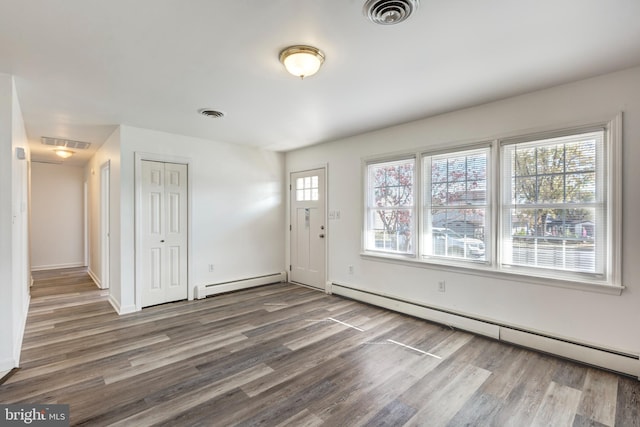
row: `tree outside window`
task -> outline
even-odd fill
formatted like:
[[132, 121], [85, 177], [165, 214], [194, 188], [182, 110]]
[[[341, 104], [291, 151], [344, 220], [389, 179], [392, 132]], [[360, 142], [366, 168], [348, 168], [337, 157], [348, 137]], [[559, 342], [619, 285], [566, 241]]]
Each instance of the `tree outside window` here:
[[369, 193], [367, 205], [368, 214], [367, 235], [366, 249], [409, 254], [414, 253], [414, 180], [415, 158], [397, 161], [368, 164], [368, 185]]
[[425, 172], [424, 199], [424, 230], [425, 234], [423, 256], [439, 256], [461, 258], [466, 260], [483, 261], [489, 259], [486, 250], [487, 214], [488, 210], [487, 197], [487, 169], [489, 148], [455, 152], [423, 157], [423, 168]]
[[544, 140], [534, 141], [504, 146], [504, 154], [510, 172], [505, 185], [508, 191], [504, 215], [505, 225], [508, 229], [502, 231], [511, 238], [506, 241], [505, 254], [510, 255], [503, 261], [507, 264], [593, 273], [601, 272], [603, 268], [602, 255], [597, 252], [603, 241], [606, 210], [603, 195], [602, 171], [597, 168], [603, 164], [602, 158], [604, 137], [602, 131]]

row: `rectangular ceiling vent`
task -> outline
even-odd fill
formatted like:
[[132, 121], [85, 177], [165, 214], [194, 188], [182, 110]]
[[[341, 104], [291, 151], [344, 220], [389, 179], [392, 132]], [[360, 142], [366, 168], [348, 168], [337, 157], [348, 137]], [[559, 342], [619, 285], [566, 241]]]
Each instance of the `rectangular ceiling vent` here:
[[48, 137], [41, 137], [42, 144], [56, 147], [74, 149], [82, 150], [90, 148], [91, 143], [87, 142], [77, 141]]

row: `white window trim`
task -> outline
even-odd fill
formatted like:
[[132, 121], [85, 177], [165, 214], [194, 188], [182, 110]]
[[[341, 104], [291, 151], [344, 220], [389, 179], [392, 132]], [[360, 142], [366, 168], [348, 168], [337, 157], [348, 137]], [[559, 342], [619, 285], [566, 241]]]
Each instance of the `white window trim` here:
[[[425, 190], [424, 186], [425, 180], [423, 176], [419, 176], [420, 180], [419, 190], [420, 190], [421, 203], [418, 214], [420, 223], [418, 233], [421, 240], [417, 249], [421, 252], [416, 254], [417, 258], [427, 263], [429, 259], [438, 264], [449, 264], [465, 266], [474, 265], [489, 266], [495, 258], [492, 249], [493, 243], [493, 239], [484, 242], [490, 253], [486, 256], [484, 260], [463, 259], [448, 257], [439, 257], [432, 255], [427, 255], [421, 247], [426, 244], [424, 225], [424, 205]], [[433, 157], [441, 154], [454, 155], [458, 153], [473, 151], [480, 151], [488, 149], [487, 160], [489, 167], [487, 171], [487, 183], [493, 183], [493, 145], [496, 145], [491, 141], [482, 141], [471, 146], [467, 145], [460, 147], [453, 147], [449, 150], [425, 151], [420, 152], [418, 163], [420, 163], [420, 172], [421, 174], [425, 157]], [[494, 216], [491, 212], [495, 209], [492, 196], [494, 189], [487, 185], [486, 192], [486, 209], [490, 214], [490, 219], [489, 230], [493, 230], [492, 220]]]
[[[387, 155], [380, 157], [373, 157], [362, 160], [362, 185], [363, 203], [361, 241], [361, 252], [387, 258], [396, 259], [416, 259], [420, 256], [418, 255], [420, 226], [418, 222], [420, 214], [419, 210], [422, 199], [419, 194], [416, 194], [417, 183], [421, 173], [421, 168], [419, 159], [415, 153], [404, 153], [396, 155]], [[413, 238], [414, 248], [412, 253], [403, 253], [390, 251], [371, 249], [367, 249], [368, 218], [369, 212], [368, 197], [369, 199], [369, 180], [368, 167], [373, 164], [378, 164], [390, 162], [402, 161], [405, 160], [414, 160], [414, 165], [413, 200], [414, 198], [413, 212], [414, 230], [416, 235]]]
[[[504, 135], [492, 139], [490, 153], [491, 192], [493, 196], [489, 202], [491, 209], [490, 225], [492, 230], [490, 246], [491, 263], [428, 258], [424, 259], [420, 256], [423, 228], [423, 203], [422, 156], [486, 147], [487, 139], [478, 139], [478, 143], [447, 144], [434, 147], [378, 156], [373, 156], [362, 159], [362, 193], [363, 199], [361, 257], [370, 261], [386, 262], [422, 268], [439, 270], [531, 284], [573, 289], [613, 295], [620, 295], [625, 288], [622, 281], [622, 111], [610, 119], [561, 127], [549, 128], [542, 131]], [[606, 136], [607, 170], [607, 193], [609, 200], [607, 207], [607, 251], [606, 274], [603, 280], [595, 280], [591, 277], [575, 274], [576, 279], [554, 277], [554, 271], [536, 271], [534, 276], [530, 271], [515, 271], [511, 268], [500, 268], [498, 236], [501, 202], [501, 167], [500, 148], [503, 141], [513, 143], [522, 140], [542, 139], [569, 134], [586, 132], [595, 128], [604, 128]], [[367, 166], [372, 163], [407, 159], [414, 158], [416, 162], [414, 192], [417, 218], [416, 225], [415, 254], [396, 254], [367, 250], [365, 245], [367, 221], [367, 199], [368, 185]]]

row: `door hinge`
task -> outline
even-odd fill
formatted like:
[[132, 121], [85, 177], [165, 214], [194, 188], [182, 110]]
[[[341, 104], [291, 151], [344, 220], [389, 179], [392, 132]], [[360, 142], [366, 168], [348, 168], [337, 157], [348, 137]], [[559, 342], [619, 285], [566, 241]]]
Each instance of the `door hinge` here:
[[292, 226], [290, 223], [290, 231], [292, 231]]
[[292, 265], [289, 266], [289, 271], [292, 271]]
[[292, 186], [290, 183], [289, 188], [289, 190], [292, 191]]

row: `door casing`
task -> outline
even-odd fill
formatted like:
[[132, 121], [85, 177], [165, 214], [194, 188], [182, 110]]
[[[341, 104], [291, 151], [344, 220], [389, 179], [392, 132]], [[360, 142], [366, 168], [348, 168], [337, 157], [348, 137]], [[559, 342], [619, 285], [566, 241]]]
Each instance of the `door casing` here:
[[294, 174], [311, 173], [315, 171], [322, 171], [323, 180], [322, 185], [323, 190], [320, 195], [323, 199], [322, 211], [320, 213], [325, 230], [313, 230], [312, 233], [322, 233], [326, 236], [321, 240], [324, 242], [322, 250], [324, 255], [324, 263], [321, 269], [322, 276], [319, 284], [316, 286], [300, 282], [296, 282], [318, 289], [327, 291], [328, 263], [328, 242], [330, 237], [329, 232], [329, 225], [327, 220], [328, 192], [327, 188], [328, 176], [328, 168], [326, 164], [318, 167], [290, 172], [289, 177], [289, 186], [290, 192], [288, 200], [289, 232], [288, 236], [289, 254], [289, 269], [290, 280], [294, 280], [292, 272], [295, 248], [293, 243], [294, 231], [293, 229], [296, 218], [294, 218], [294, 203], [296, 188], [296, 184], [293, 178]]
[[100, 174], [100, 226], [101, 255], [100, 284], [101, 289], [108, 289], [110, 286], [110, 234], [110, 161], [106, 161], [101, 167]]

